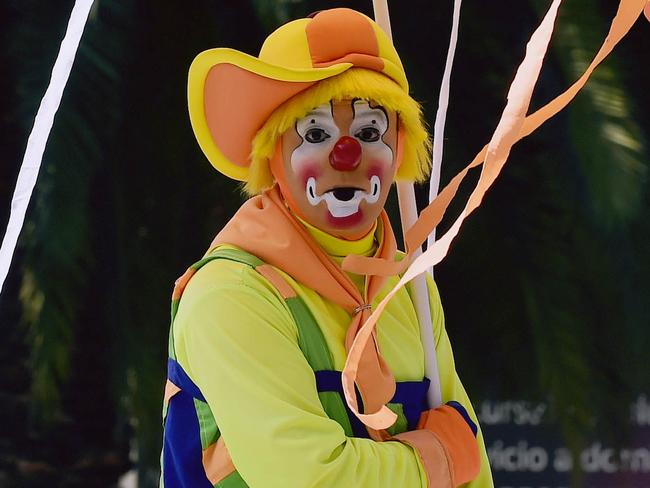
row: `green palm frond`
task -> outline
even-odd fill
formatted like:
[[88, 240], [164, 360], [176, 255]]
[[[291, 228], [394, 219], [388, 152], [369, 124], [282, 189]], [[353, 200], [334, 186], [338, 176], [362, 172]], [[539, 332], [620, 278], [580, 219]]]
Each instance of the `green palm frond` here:
[[[120, 78], [117, 69], [123, 56], [124, 43], [113, 29], [120, 13], [103, 4], [101, 12], [96, 7], [87, 24], [67, 87], [49, 139], [32, 204], [21, 240], [24, 271], [20, 296], [32, 346], [32, 402], [35, 422], [49, 424], [62, 413], [63, 392], [81, 364], [73, 364], [79, 353], [79, 336], [87, 334], [87, 330], [105, 330], [105, 322], [97, 310], [88, 310], [92, 297], [97, 261], [94, 249], [95, 196], [93, 190], [97, 169], [111, 159], [105, 149], [115, 133], [120, 115]], [[12, 60], [15, 66], [22, 103], [18, 105], [17, 114], [28, 133], [35, 108], [43, 93], [70, 10], [47, 6], [37, 9], [28, 1], [15, 8], [20, 19], [13, 36]], [[52, 43], [43, 43], [42, 39], [49, 36]], [[46, 53], [39, 45], [49, 46]], [[100, 351], [107, 348], [97, 345]]]
[[[632, 101], [623, 84], [615, 54], [596, 70], [588, 83], [569, 109], [572, 140], [585, 182], [585, 198], [592, 210], [592, 218], [606, 227], [627, 222], [637, 214], [641, 207], [643, 191], [647, 178], [646, 152], [643, 142], [642, 131], [632, 114]], [[601, 9], [590, 0], [573, 0], [563, 5], [555, 36], [553, 52], [568, 80], [577, 79], [586, 69], [606, 35], [607, 18], [613, 18], [614, 8]], [[544, 2], [534, 1], [537, 6]]]

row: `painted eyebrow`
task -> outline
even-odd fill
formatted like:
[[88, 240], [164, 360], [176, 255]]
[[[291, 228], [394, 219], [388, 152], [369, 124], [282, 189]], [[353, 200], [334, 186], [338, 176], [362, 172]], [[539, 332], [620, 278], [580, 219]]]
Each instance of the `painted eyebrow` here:
[[355, 106], [356, 103], [360, 103], [369, 108], [368, 112], [377, 112], [382, 114], [388, 121], [388, 116], [384, 107], [380, 105], [373, 106], [369, 101], [361, 99], [354, 99], [352, 103], [353, 115], [353, 120], [357, 115], [357, 110]]
[[329, 111], [327, 107], [319, 107], [317, 108], [312, 110], [306, 114], [302, 119], [315, 116], [329, 116], [331, 115], [331, 111], [330, 109]]

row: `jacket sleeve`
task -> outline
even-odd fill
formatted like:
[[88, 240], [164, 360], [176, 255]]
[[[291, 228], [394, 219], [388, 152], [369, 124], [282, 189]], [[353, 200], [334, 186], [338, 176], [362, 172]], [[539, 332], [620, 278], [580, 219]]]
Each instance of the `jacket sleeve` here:
[[445, 324], [444, 314], [436, 284], [431, 277], [427, 274], [430, 302], [436, 347], [437, 360], [440, 378], [442, 399], [443, 403], [454, 400], [462, 404], [478, 427], [477, 439], [481, 458], [481, 469], [479, 475], [472, 481], [463, 486], [470, 488], [490, 488], [494, 486], [483, 436], [477, 417], [471, 402], [461, 382], [456, 370], [452, 348]]
[[173, 333], [177, 360], [202, 391], [214, 415], [234, 463], [240, 474], [251, 487], [320, 487], [324, 486], [385, 487], [426, 487], [427, 481], [418, 456], [410, 446], [397, 442], [378, 443], [368, 439], [348, 438], [339, 424], [327, 417], [318, 398], [313, 373], [298, 345], [297, 331], [284, 301], [268, 283], [250, 268], [234, 263], [220, 261], [207, 264], [193, 277], [185, 291], [175, 320]]

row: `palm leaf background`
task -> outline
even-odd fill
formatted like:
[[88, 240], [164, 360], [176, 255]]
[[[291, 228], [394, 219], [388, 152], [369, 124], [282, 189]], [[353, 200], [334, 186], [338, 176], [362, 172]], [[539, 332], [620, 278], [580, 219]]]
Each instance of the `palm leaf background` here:
[[[371, 15], [371, 2], [298, 0], [234, 2], [199, 0], [187, 4], [98, 0], [89, 21], [44, 159], [44, 164], [0, 310], [6, 339], [0, 347], [0, 357], [9, 372], [0, 379], [3, 409], [15, 420], [0, 433], [0, 485], [108, 486], [131, 465], [138, 469], [140, 486], [155, 486], [160, 445], [160, 411], [168, 326], [168, 296], [174, 279], [202, 253], [209, 240], [242, 201], [237, 185], [214, 173], [196, 146], [186, 115], [185, 84], [187, 67], [196, 53], [213, 46], [230, 46], [255, 55], [266, 34], [284, 21], [335, 6], [350, 6]], [[649, 371], [642, 366], [650, 328], [648, 316], [650, 235], [646, 144], [650, 126], [649, 71], [640, 68], [650, 46], [647, 26], [637, 26], [568, 111], [516, 147], [502, 176], [480, 210], [468, 223], [437, 275], [461, 377], [474, 398], [524, 398], [548, 400], [567, 443], [576, 450], [595, 428], [621, 438], [628, 413], [621, 409], [633, 395], [650, 390]], [[488, 140], [502, 108], [507, 87], [546, 1], [465, 3], [448, 124], [443, 184]], [[0, 56], [6, 76], [0, 78], [4, 164], [0, 168], [0, 212], [6, 212], [26, 137], [47, 81], [73, 2], [22, 1], [0, 5], [0, 18], [5, 19]], [[447, 41], [451, 2], [392, 2], [393, 31], [415, 94], [432, 122]], [[597, 48], [617, 1], [566, 0], [534, 103], [540, 106], [576, 79]]]

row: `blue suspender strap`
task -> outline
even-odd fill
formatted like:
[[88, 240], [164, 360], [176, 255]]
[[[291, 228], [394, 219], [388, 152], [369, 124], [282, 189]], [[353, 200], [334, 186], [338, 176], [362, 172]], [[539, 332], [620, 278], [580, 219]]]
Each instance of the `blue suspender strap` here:
[[[315, 371], [316, 385], [319, 392], [337, 392], [341, 397], [351, 425], [352, 431], [355, 437], [369, 438], [369, 433], [364, 425], [352, 412], [345, 401], [341, 380], [341, 371], [325, 370]], [[360, 405], [362, 404], [360, 396], [357, 391], [357, 398]]]
[[477, 436], [478, 428], [476, 424], [469, 415], [467, 411], [463, 405], [456, 401], [450, 401], [446, 404], [457, 410], [464, 419], [472, 431], [475, 437]]
[[[426, 395], [431, 381], [425, 377], [422, 381], [415, 381], [397, 382], [396, 387], [396, 392], [390, 403], [395, 403], [403, 405], [403, 411], [408, 423], [409, 430], [415, 430], [421, 413], [429, 408]], [[338, 393], [343, 396], [343, 391], [341, 381], [341, 372], [337, 371], [316, 371], [315, 373], [317, 388], [319, 392], [329, 391]], [[360, 437], [368, 437], [367, 430], [359, 420], [349, 409], [346, 403], [344, 402], [355, 436]]]
[[398, 403], [403, 405], [403, 411], [408, 423], [409, 430], [414, 430], [417, 426], [421, 413], [428, 409], [427, 394], [430, 382], [429, 378], [425, 378], [421, 381], [414, 381], [398, 382], [396, 386], [396, 392], [390, 403]]
[[200, 390], [189, 377], [182, 368], [178, 362], [170, 358], [168, 360], [168, 379], [175, 385], [193, 397], [201, 401], [206, 402], [204, 397]]

